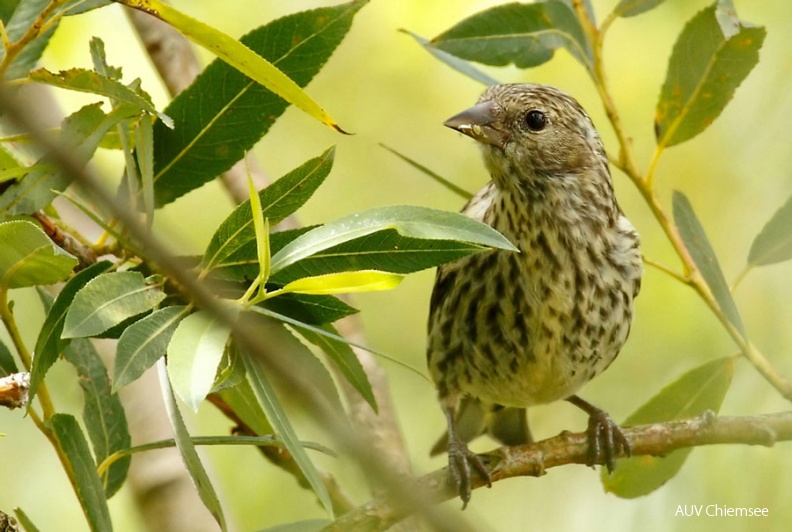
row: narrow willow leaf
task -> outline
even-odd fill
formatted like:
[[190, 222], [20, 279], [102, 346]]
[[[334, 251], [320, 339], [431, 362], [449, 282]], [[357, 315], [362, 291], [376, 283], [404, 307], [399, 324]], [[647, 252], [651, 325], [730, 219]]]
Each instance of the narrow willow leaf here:
[[[324, 362], [297, 337], [293, 331], [281, 322], [255, 314], [247, 313], [244, 316], [250, 327], [254, 327], [261, 337], [267, 339], [267, 346], [273, 346], [272, 355], [278, 357], [282, 372], [286, 375], [299, 375], [304, 382], [308, 383], [313, 392], [320, 395], [322, 403], [333, 410], [340, 417], [345, 416], [345, 410], [339, 394], [336, 382]], [[296, 393], [292, 382], [287, 379], [283, 380], [275, 377], [270, 379], [278, 397], [288, 405], [303, 399]], [[239, 361], [243, 362], [245, 355], [238, 353]], [[259, 407], [258, 415], [263, 415]], [[268, 420], [265, 426], [269, 426]]]
[[384, 148], [423, 173], [443, 186], [466, 200], [470, 200], [473, 196], [473, 194], [460, 187], [412, 159], [383, 144], [379, 144]]
[[140, 377], [143, 373], [165, 354], [172, 337], [178, 325], [188, 312], [187, 306], [170, 306], [156, 311], [128, 327], [121, 336], [118, 343], [114, 368], [113, 391], [117, 390]]
[[62, 338], [70, 338], [96, 336], [121, 323], [128, 319], [152, 310], [165, 298], [165, 294], [155, 285], [148, 284], [139, 272], [126, 271], [103, 274], [91, 280], [75, 295], [72, 305], [67, 311]]
[[230, 334], [230, 329], [216, 320], [209, 311], [199, 311], [184, 318], [178, 325], [167, 348], [168, 360], [168, 373], [175, 392], [187, 404], [195, 411], [211, 389]]
[[[10, 351], [4, 342], [0, 339], [0, 377], [4, 377], [18, 372], [16, 364]], [[32, 399], [32, 395], [28, 397]]]
[[268, 218], [264, 218], [262, 211], [261, 201], [249, 172], [247, 177], [249, 192], [249, 201], [256, 240], [257, 256], [259, 267], [258, 281], [260, 294], [264, 293], [264, 286], [268, 279], [270, 274], [270, 262], [271, 258], [270, 247], [270, 231]]
[[50, 72], [42, 67], [30, 73], [31, 81], [42, 83], [61, 88], [105, 96], [119, 102], [123, 102], [157, 116], [169, 127], [173, 128], [173, 120], [166, 115], [157, 111], [148, 95], [140, 90], [136, 91], [115, 80], [91, 70], [80, 68], [74, 68], [56, 73]]
[[19, 522], [22, 526], [25, 532], [40, 532], [39, 528], [35, 526], [33, 522], [21, 508], [15, 508], [14, 512]]
[[674, 47], [665, 80], [655, 112], [655, 129], [658, 146], [672, 146], [693, 138], [704, 130], [717, 118], [733, 96], [737, 88], [758, 62], [760, 49], [766, 34], [766, 29], [738, 20], [732, 11], [723, 8], [722, 1], [701, 11], [690, 20], [681, 33]]
[[[207, 67], [191, 86], [177, 96], [164, 111], [176, 121], [176, 128], [172, 131], [155, 123], [155, 189], [158, 205], [163, 205], [204, 184], [230, 168], [263, 136], [288, 106], [287, 102], [221, 61], [216, 61]], [[307, 85], [329, 58], [348, 32], [354, 16], [367, 0], [358, 0], [349, 3], [297, 13], [274, 21], [245, 35], [239, 41], [262, 56], [301, 86]]]
[[334, 322], [345, 317], [359, 312], [357, 308], [352, 307], [337, 297], [331, 296], [317, 296], [302, 294], [287, 294], [263, 301], [259, 306], [290, 317], [301, 322], [313, 325], [320, 325]]
[[630, 17], [638, 15], [648, 11], [661, 4], [665, 0], [622, 0], [614, 9], [614, 15], [622, 17]]
[[310, 331], [319, 335], [362, 349], [380, 357], [406, 369], [430, 383], [432, 381], [420, 370], [396, 358], [389, 356], [384, 352], [363, 344], [343, 337], [325, 328], [308, 324], [263, 307], [254, 306], [248, 309], [250, 312], [269, 317], [289, 325], [296, 329], [301, 333], [304, 331]]
[[0, 248], [0, 290], [40, 285], [53, 284], [66, 278], [78, 263], [76, 258], [56, 245], [37, 224], [26, 220], [12, 220], [0, 223], [0, 240], [3, 244]]
[[751, 246], [747, 262], [749, 266], [762, 266], [785, 261], [792, 258], [792, 197], [781, 208], [777, 210], [755, 238]]
[[144, 117], [139, 121], [136, 129], [135, 154], [140, 174], [142, 190], [144, 211], [146, 215], [146, 221], [149, 228], [153, 224], [154, 212], [155, 208], [153, 174], [154, 170], [153, 149], [153, 126], [151, 121], [148, 117]]
[[211, 26], [194, 19], [157, 0], [116, 0], [126, 5], [153, 15], [174, 27], [186, 37], [215, 55], [247, 76], [305, 112], [310, 116], [340, 132], [344, 132], [335, 121], [296, 83], [274, 65], [240, 42]]
[[468, 62], [461, 59], [430, 45], [429, 40], [407, 30], [401, 29], [400, 31], [409, 35], [434, 57], [452, 68], [465, 75], [488, 86], [498, 84], [498, 81], [476, 68]]
[[[319, 334], [307, 329], [303, 328], [298, 331], [306, 340], [322, 349], [329, 359], [337, 366], [341, 373], [369, 404], [376, 413], [378, 410], [377, 403], [368, 377], [359, 360], [349, 344], [324, 335]], [[324, 325], [322, 329], [333, 334], [340, 336], [337, 330], [329, 325]]]
[[71, 16], [83, 13], [95, 9], [111, 4], [114, 0], [70, 0], [65, 2], [64, 6], [61, 8], [64, 16]]
[[[25, 36], [31, 28], [40, 18], [43, 12], [51, 4], [50, 0], [26, 0], [18, 2], [15, 6], [3, 6], [4, 10], [11, 9], [10, 13], [6, 11], [10, 18], [4, 20], [5, 32], [10, 43], [15, 43]], [[22, 50], [11, 62], [4, 74], [0, 76], [5, 81], [9, 81], [27, 76], [28, 72], [36, 65], [54, 32], [58, 25], [57, 21], [45, 31], [41, 33], [34, 39], [26, 44]], [[5, 46], [0, 46], [0, 61], [5, 61], [6, 57]]]
[[394, 288], [400, 284], [405, 276], [386, 272], [369, 270], [334, 273], [298, 279], [287, 284], [280, 290], [284, 292], [291, 292], [314, 295], [327, 295], [331, 294], [389, 290]]
[[[293, 213], [307, 201], [324, 181], [333, 166], [335, 150], [332, 146], [320, 156], [309, 160], [285, 175], [258, 193], [261, 216], [269, 220], [270, 225], [275, 225]], [[212, 237], [202, 260], [203, 269], [227, 269], [249, 264], [256, 266], [253, 272], [254, 277], [258, 272], [256, 238], [250, 201], [248, 200], [237, 207], [222, 223]], [[271, 246], [274, 250], [280, 235], [276, 234], [271, 236]], [[223, 278], [233, 279], [232, 274], [221, 273]]]
[[295, 263], [271, 275], [271, 281], [282, 285], [299, 278], [322, 275], [337, 272], [361, 270], [376, 270], [402, 274], [410, 273], [437, 266], [485, 250], [481, 245], [453, 240], [438, 240], [408, 237], [401, 235], [396, 229], [388, 229], [359, 237], [325, 249]]
[[183, 461], [203, 503], [213, 516], [223, 531], [227, 530], [225, 519], [221, 505], [207, 473], [196, 450], [180, 412], [168, 378], [167, 370], [163, 359], [159, 359], [158, 366], [161, 387], [167, 413], [174, 431], [175, 439]]
[[319, 532], [326, 529], [332, 522], [327, 520], [317, 519], [312, 519], [285, 524], [267, 528], [260, 531], [261, 532]]
[[[111, 391], [110, 383], [105, 366], [92, 344], [87, 339], [75, 339], [65, 350], [65, 357], [76, 369], [83, 392], [84, 401], [83, 412], [83, 420], [93, 447], [96, 462], [100, 463], [115, 452], [131, 447], [131, 439], [128, 429], [126, 416], [118, 395]], [[128, 456], [116, 461], [108, 468], [102, 478], [106, 499], [112, 497], [125, 481], [131, 460]]]
[[495, 66], [505, 66], [512, 63], [520, 69], [541, 65], [551, 59], [556, 49], [564, 47], [589, 70], [593, 70], [593, 55], [582, 28], [575, 14], [567, 4], [555, 1], [532, 3], [510, 3], [494, 7], [471, 16], [432, 40], [429, 45], [461, 58]]
[[321, 479], [318, 472], [300, 443], [289, 420], [278, 399], [272, 387], [259, 364], [248, 356], [244, 357], [248, 379], [270, 423], [282, 440], [325, 509], [333, 517], [332, 503], [326, 488]]
[[109, 269], [113, 265], [108, 261], [102, 261], [82, 270], [66, 283], [49, 309], [39, 333], [34, 352], [34, 356], [31, 369], [31, 377], [30, 400], [34, 397], [39, 384], [44, 378], [46, 373], [59, 357], [68, 342], [61, 337], [67, 312], [71, 306], [75, 296], [88, 282]]
[[[481, 250], [488, 248], [497, 248], [513, 251], [517, 249], [504, 237], [491, 227], [460, 214], [414, 206], [391, 206], [370, 210], [345, 217], [316, 228], [300, 236], [279, 250], [272, 258], [271, 271], [273, 275], [290, 265], [338, 245], [379, 232], [392, 230], [403, 236], [418, 239], [434, 241], [455, 241], [473, 244]], [[386, 271], [403, 272], [394, 260], [400, 253], [400, 249], [392, 249], [392, 255], [385, 265], [370, 268]], [[357, 255], [364, 255], [374, 250], [373, 247], [359, 247]]]
[[236, 386], [224, 389], [218, 392], [219, 397], [227, 403], [246, 425], [252, 429], [258, 435], [274, 435], [275, 431], [270, 424], [265, 413], [257, 399], [252, 387], [247, 378]]
[[741, 318], [714, 252], [705, 233], [686, 196], [678, 191], [674, 191], [672, 200], [674, 219], [685, 245], [723, 313], [745, 339], [747, 335]]
[[[109, 130], [122, 121], [137, 116], [140, 112], [138, 108], [126, 104], [120, 105], [107, 114], [100, 109], [101, 102], [85, 106], [63, 120], [59, 142], [61, 148], [82, 164], [87, 163]], [[0, 196], [0, 217], [27, 214], [44, 208], [61, 192], [70, 184], [72, 178], [58, 165], [53, 163], [50, 157], [44, 156], [25, 177], [12, 185]]]
[[[623, 422], [625, 426], [685, 419], [697, 416], [709, 410], [718, 412], [730, 385], [734, 367], [734, 357], [725, 357], [707, 363], [686, 373], [674, 382], [667, 386]], [[605, 490], [624, 498], [633, 498], [646, 495], [659, 488], [678, 473], [692, 449], [676, 450], [665, 457], [643, 456], [618, 460], [617, 467], [611, 475], [603, 469], [600, 474]]]
[[58, 413], [49, 418], [46, 423], [54, 438], [57, 445], [61, 450], [74, 477], [74, 486], [79, 500], [88, 522], [90, 529], [95, 532], [106, 532], [112, 530], [112, 524], [102, 483], [96, 471], [96, 465], [90, 451], [88, 444], [76, 419], [70, 415]]

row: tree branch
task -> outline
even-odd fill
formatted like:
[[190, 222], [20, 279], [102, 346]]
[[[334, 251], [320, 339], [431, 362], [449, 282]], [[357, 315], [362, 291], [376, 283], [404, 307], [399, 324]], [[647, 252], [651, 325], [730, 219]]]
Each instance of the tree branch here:
[[[678, 449], [717, 444], [738, 444], [772, 446], [777, 442], [792, 440], [792, 412], [755, 416], [717, 418], [713, 412], [709, 411], [693, 419], [637, 426], [623, 429], [632, 447], [632, 456], [664, 456]], [[517, 476], [543, 476], [548, 469], [569, 464], [588, 464], [588, 442], [586, 434], [564, 432], [554, 437], [530, 444], [511, 447], [502, 447], [481, 455], [491, 470], [493, 483]], [[324, 531], [383, 530], [410, 515], [411, 511], [403, 506], [395, 506], [392, 501], [384, 498], [376, 498], [337, 520]], [[458, 496], [446, 483], [448, 469], [444, 468], [422, 476], [417, 482], [428, 504], [436, 504]], [[481, 478], [475, 475], [472, 481], [474, 490], [486, 484]]]

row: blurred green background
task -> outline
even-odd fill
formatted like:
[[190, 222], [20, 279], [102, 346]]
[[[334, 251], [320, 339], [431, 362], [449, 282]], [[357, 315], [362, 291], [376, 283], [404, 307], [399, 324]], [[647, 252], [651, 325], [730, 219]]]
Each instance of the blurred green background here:
[[[477, 0], [374, 0], [358, 14], [349, 35], [307, 90], [352, 136], [341, 136], [291, 108], [253, 151], [267, 173], [276, 178], [332, 145], [338, 145], [335, 168], [325, 184], [299, 214], [303, 224], [317, 223], [375, 206], [410, 203], [457, 211], [463, 202], [377, 145], [384, 142], [473, 192], [488, 180], [473, 142], [441, 126], [444, 119], [471, 105], [485, 87], [437, 62], [399, 28], [431, 38], [471, 14], [502, 2]], [[543, 478], [512, 479], [476, 492], [465, 516], [478, 530], [728, 530], [786, 530], [792, 521], [792, 454], [788, 443], [775, 447], [719, 446], [694, 450], [680, 474], [652, 496], [626, 501], [604, 493], [594, 470], [572, 466], [550, 470]], [[787, 2], [734, 1], [740, 18], [766, 27], [768, 33], [759, 63], [719, 119], [700, 136], [664, 153], [656, 179], [662, 203], [670, 210], [671, 190], [685, 191], [707, 231], [729, 282], [742, 270], [753, 237], [792, 193], [792, 19]], [[647, 268], [630, 340], [615, 364], [581, 393], [620, 421], [678, 376], [703, 362], [734, 353], [736, 348], [697, 296], [664, 273]], [[684, 24], [709, 1], [666, 2], [648, 14], [615, 22], [604, 48], [614, 98], [634, 145], [639, 166], [645, 170], [653, 148], [652, 117], [672, 46]], [[24, 508], [43, 530], [84, 530], [82, 514], [51, 447], [20, 412], [0, 413], [3, 484], [0, 488], [0, 509]], [[232, 447], [203, 450], [235, 528], [243, 532], [323, 514], [312, 495], [248, 448]], [[87, 40], [94, 35], [105, 40], [109, 63], [122, 66], [126, 83], [139, 76], [161, 109], [169, 100], [118, 5], [63, 21], [42, 62], [51, 70], [90, 65]], [[410, 276], [396, 291], [356, 296], [370, 344], [424, 371], [425, 324], [433, 271]], [[792, 263], [750, 272], [735, 295], [751, 338], [783, 375], [792, 376]], [[430, 383], [383, 360], [415, 473], [423, 473], [444, 466], [444, 457], [429, 459], [428, 450], [445, 426]], [[179, 253], [201, 253], [215, 228], [234, 206], [221, 187], [212, 183], [159, 211], [154, 229]], [[180, 0], [174, 6], [237, 37], [283, 14], [338, 3], [325, 0], [295, 0], [288, 2]], [[588, 74], [563, 50], [549, 63], [533, 70], [480, 68], [502, 82], [535, 82], [556, 85], [574, 95], [590, 113], [609, 150], [615, 152], [614, 138]], [[789, 405], [740, 359], [721, 413], [731, 416], [789, 410]], [[614, 170], [614, 180], [622, 208], [638, 228], [646, 256], [678, 270], [678, 263], [657, 224], [629, 181]], [[564, 430], [583, 430], [586, 420], [582, 413], [564, 403], [534, 408], [530, 414], [535, 437], [545, 438]], [[769, 518], [674, 517], [678, 506], [695, 504], [769, 508]], [[368, 499], [366, 487], [350, 462], [319, 458], [361, 503]], [[60, 403], [78, 411], [81, 399], [71, 370], [58, 363], [51, 375]], [[110, 503], [119, 531], [140, 528], [126, 487]], [[195, 434], [226, 434], [230, 424], [207, 404], [193, 421]], [[103, 174], [120, 177], [122, 161], [118, 152], [102, 152], [96, 159]], [[94, 99], [81, 94], [58, 92], [58, 98], [67, 113]], [[37, 309], [26, 320], [25, 336], [32, 343], [42, 317]], [[12, 295], [20, 307], [39, 308], [34, 294], [19, 290]], [[325, 438], [295, 413], [303, 439]], [[617, 0], [592, 0], [599, 19], [612, 9]], [[472, 447], [483, 452], [494, 445], [484, 439]], [[457, 512], [461, 504], [452, 500], [448, 508]], [[200, 50], [204, 63], [213, 58]]]

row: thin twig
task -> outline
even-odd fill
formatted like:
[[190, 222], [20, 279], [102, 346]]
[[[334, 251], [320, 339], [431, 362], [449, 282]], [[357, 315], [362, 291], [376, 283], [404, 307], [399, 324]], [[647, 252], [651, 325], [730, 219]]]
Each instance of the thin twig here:
[[[792, 412], [760, 416], [730, 417], [717, 418], [711, 411], [692, 419], [624, 428], [625, 434], [630, 442], [633, 456], [664, 456], [679, 449], [718, 444], [737, 444], [771, 446], [778, 442], [792, 440]], [[588, 437], [586, 433], [564, 433], [552, 438], [530, 444], [511, 447], [502, 447], [481, 455], [491, 469], [493, 484], [509, 478], [525, 476], [543, 476], [548, 469], [565, 465], [588, 463]], [[370, 531], [384, 530], [409, 515], [409, 511], [396, 506], [384, 499], [375, 499], [340, 518], [323, 530], [330, 532], [365, 530]], [[447, 484], [447, 469], [443, 468], [425, 475], [416, 482], [428, 503], [435, 504], [455, 498], [457, 494]], [[485, 481], [476, 475], [472, 480], [474, 490], [485, 485]]]

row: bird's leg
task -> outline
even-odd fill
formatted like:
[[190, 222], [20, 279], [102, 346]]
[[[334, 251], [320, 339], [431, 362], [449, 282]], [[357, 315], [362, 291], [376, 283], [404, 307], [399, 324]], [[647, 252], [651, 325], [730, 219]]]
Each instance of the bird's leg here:
[[457, 435], [454, 424], [455, 406], [445, 406], [443, 410], [447, 421], [448, 429], [449, 481], [459, 494], [463, 502], [463, 510], [471, 499], [471, 465], [477, 470], [479, 474], [491, 488], [491, 473], [478, 455], [469, 450], [466, 443]]
[[622, 450], [628, 457], [631, 452], [630, 443], [620, 427], [610, 417], [605, 411], [589, 403], [576, 395], [573, 395], [565, 400], [586, 412], [589, 416], [589, 420], [587, 433], [589, 442], [589, 465], [594, 465], [602, 453], [608, 472], [612, 472], [615, 468], [616, 455]]

